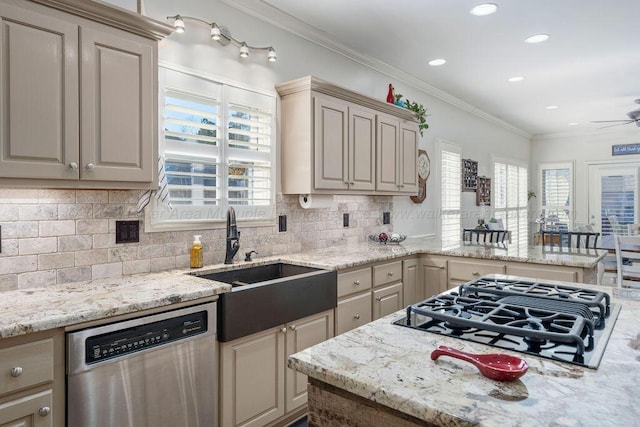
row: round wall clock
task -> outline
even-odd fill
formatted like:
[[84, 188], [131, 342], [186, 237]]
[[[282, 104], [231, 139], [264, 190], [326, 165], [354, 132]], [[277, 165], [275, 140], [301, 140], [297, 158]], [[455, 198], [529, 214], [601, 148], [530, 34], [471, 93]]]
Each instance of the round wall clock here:
[[426, 182], [430, 174], [430, 161], [426, 151], [424, 150], [418, 150], [418, 196], [410, 196], [411, 200], [415, 203], [421, 203], [425, 200], [426, 196]]

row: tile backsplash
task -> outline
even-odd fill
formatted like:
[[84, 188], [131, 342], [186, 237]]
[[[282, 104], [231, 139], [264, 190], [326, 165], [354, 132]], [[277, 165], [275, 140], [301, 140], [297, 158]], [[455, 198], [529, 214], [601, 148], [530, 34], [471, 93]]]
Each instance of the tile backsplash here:
[[[144, 233], [144, 215], [136, 213], [136, 206], [141, 190], [0, 189], [0, 291], [111, 277], [188, 267], [190, 249], [194, 234], [202, 234], [205, 265], [224, 262], [225, 230], [221, 228], [212, 230]], [[257, 257], [275, 255], [332, 246], [339, 246], [364, 242], [367, 235], [379, 230], [382, 224], [382, 211], [392, 211], [392, 196], [334, 196], [332, 208], [304, 210], [300, 207], [297, 196], [277, 195], [277, 215], [287, 214], [287, 232], [279, 232], [277, 220], [270, 226], [248, 227], [238, 224], [241, 233], [241, 248], [235, 259], [241, 261], [248, 250], [257, 250]], [[115, 244], [115, 220], [141, 220], [140, 242], [136, 243]], [[343, 213], [349, 213], [349, 227], [343, 227]]]

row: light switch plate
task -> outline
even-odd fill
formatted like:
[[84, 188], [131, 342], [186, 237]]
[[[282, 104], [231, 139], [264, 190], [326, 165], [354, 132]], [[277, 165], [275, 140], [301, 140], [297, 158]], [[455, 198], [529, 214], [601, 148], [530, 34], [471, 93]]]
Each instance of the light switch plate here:
[[278, 221], [279, 227], [279, 232], [286, 232], [287, 228], [286, 215], [279, 215]]
[[343, 213], [343, 227], [349, 227], [349, 214], [347, 213]]
[[383, 224], [390, 224], [390, 212], [383, 212]]
[[139, 242], [139, 220], [133, 221], [116, 221], [116, 243], [130, 243]]

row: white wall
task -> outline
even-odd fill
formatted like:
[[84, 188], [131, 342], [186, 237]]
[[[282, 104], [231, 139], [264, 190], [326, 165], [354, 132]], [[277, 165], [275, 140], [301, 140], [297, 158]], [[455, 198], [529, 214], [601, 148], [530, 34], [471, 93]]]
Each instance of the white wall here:
[[[640, 129], [632, 125], [626, 127], [596, 134], [573, 134], [538, 137], [533, 138], [531, 148], [531, 169], [530, 174], [531, 186], [538, 196], [530, 208], [536, 212], [540, 212], [540, 194], [538, 172], [540, 163], [565, 162], [573, 162], [574, 168], [574, 208], [575, 214], [574, 221], [578, 223], [589, 223], [588, 212], [588, 199], [589, 195], [588, 180], [588, 164], [595, 162], [619, 162], [640, 161], [640, 155], [612, 156], [612, 145], [636, 143], [640, 143]], [[535, 213], [531, 212], [530, 217], [535, 217]]]
[[[154, 0], [144, 2], [145, 15], [167, 23], [166, 17], [178, 14], [195, 17], [227, 27], [235, 38], [256, 46], [274, 46], [279, 57], [277, 63], [267, 63], [265, 55], [256, 54], [241, 62], [237, 48], [231, 46], [223, 47], [210, 40], [207, 27], [187, 20], [185, 34], [174, 34], [160, 43], [159, 60], [178, 64], [273, 92], [275, 84], [307, 75], [312, 75], [358, 92], [380, 99], [385, 99], [389, 82], [393, 83], [399, 93], [428, 107], [430, 127], [419, 145], [428, 151], [432, 166], [432, 174], [428, 181], [427, 200], [421, 205], [413, 204], [408, 197], [394, 197], [394, 226], [396, 231], [412, 235], [437, 234], [439, 197], [436, 138], [461, 145], [463, 158], [470, 158], [479, 161], [479, 174], [490, 175], [490, 153], [499, 153], [503, 157], [527, 162], [529, 155], [529, 139], [463, 110], [360, 63], [246, 14], [218, 0]], [[463, 210], [468, 218], [462, 225], [473, 225], [479, 211], [475, 205], [475, 193], [463, 193]], [[490, 214], [489, 208], [484, 208], [485, 218]]]

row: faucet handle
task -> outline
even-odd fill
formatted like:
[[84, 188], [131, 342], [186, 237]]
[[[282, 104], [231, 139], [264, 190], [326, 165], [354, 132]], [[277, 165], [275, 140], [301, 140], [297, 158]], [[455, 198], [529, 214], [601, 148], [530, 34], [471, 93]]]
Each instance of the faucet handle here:
[[252, 261], [251, 255], [254, 254], [258, 255], [258, 252], [254, 250], [252, 250], [250, 251], [245, 253], [245, 261]]

